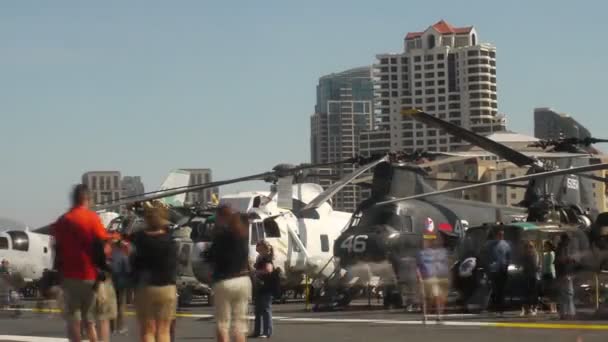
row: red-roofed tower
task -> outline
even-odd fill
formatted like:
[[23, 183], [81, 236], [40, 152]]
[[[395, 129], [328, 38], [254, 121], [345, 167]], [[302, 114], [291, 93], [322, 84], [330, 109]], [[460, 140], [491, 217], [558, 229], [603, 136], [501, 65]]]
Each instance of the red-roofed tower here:
[[456, 27], [443, 20], [441, 20], [422, 31], [407, 33], [404, 40], [404, 51], [400, 53], [391, 53], [377, 55], [377, 62], [374, 66], [375, 110], [375, 123], [377, 132], [390, 132], [390, 138], [382, 141], [370, 140], [361, 139], [361, 149], [364, 153], [366, 146], [375, 146], [377, 152], [380, 145], [389, 150], [408, 150], [421, 149], [446, 151], [460, 145], [460, 141], [433, 128], [428, 128], [407, 118], [403, 119], [399, 112], [404, 108], [420, 108], [429, 113], [480, 133], [488, 133], [505, 130], [505, 118], [498, 113], [496, 79], [496, 50], [493, 45], [479, 42], [477, 32], [473, 26]]

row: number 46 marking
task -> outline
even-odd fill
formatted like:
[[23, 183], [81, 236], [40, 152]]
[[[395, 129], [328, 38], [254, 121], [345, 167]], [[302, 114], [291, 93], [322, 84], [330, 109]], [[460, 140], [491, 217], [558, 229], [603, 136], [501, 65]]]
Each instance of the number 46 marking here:
[[350, 236], [345, 240], [341, 243], [340, 247], [343, 249], [347, 249], [349, 253], [353, 252], [357, 253], [361, 253], [365, 252], [366, 248], [366, 245], [368, 237], [367, 235], [359, 235], [355, 236]]

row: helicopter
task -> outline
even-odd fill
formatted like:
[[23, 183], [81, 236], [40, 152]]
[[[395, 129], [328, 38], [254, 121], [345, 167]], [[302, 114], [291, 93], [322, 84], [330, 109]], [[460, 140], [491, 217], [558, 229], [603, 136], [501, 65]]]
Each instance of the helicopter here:
[[[245, 224], [249, 226], [250, 263], [255, 261], [255, 242], [265, 238], [275, 249], [276, 264], [281, 266], [284, 287], [294, 287], [301, 293], [305, 274], [312, 278], [326, 277], [333, 273], [333, 264], [331, 263], [333, 242], [350, 218], [350, 213], [334, 211], [328, 202], [335, 192], [332, 187], [324, 191], [319, 185], [299, 182], [304, 176], [305, 171], [317, 168], [347, 163], [363, 165], [353, 173], [360, 175], [376, 165], [379, 161], [366, 164], [366, 158], [354, 157], [336, 162], [311, 165], [305, 164], [297, 166], [280, 164], [271, 171], [224, 181], [161, 190], [121, 199], [117, 202], [96, 206], [94, 210], [102, 210], [109, 206], [130, 206], [131, 217], [116, 220], [113, 224], [124, 226], [124, 230], [131, 232], [141, 229], [144, 225], [142, 218], [143, 208], [151, 202], [193, 191], [197, 191], [250, 180], [262, 180], [272, 183], [271, 192], [256, 192], [225, 196], [211, 207], [197, 206], [189, 208], [167, 205], [173, 225], [171, 231], [178, 246], [179, 295], [181, 304], [188, 303], [194, 294], [198, 293], [212, 295], [208, 285], [210, 281], [210, 267], [202, 257], [206, 249], [210, 246], [214, 224], [215, 207], [223, 202], [230, 205], [244, 216]], [[304, 210], [305, 205], [313, 201], [317, 204], [313, 210]]]
[[[426, 182], [426, 172], [416, 163], [418, 155], [398, 154], [378, 164], [373, 171], [371, 182], [372, 195], [359, 205], [346, 228], [334, 244], [334, 260], [344, 272], [338, 273], [327, 285], [341, 287], [340, 292], [349, 291], [344, 283], [352, 284], [354, 279], [369, 280], [372, 275], [380, 276], [384, 285], [384, 305], [389, 306], [402, 306], [404, 293], [410, 293], [415, 283], [415, 253], [421, 249], [424, 234], [438, 234], [450, 250], [455, 249], [467, 228], [489, 222], [511, 222], [522, 216], [534, 220], [555, 214], [546, 208], [555, 208], [556, 202], [545, 190], [551, 186], [559, 189], [562, 195], [561, 183], [549, 181], [558, 178], [565, 181], [575, 174], [608, 168], [608, 164], [584, 165], [567, 169], [561, 169], [540, 161], [533, 154], [514, 151], [506, 146], [420, 111], [402, 113], [427, 124], [431, 124], [518, 165], [531, 165], [531, 172], [524, 176], [509, 178], [437, 191]], [[488, 186], [511, 185], [529, 180], [523, 206], [513, 207], [453, 198], [444, 194]], [[566, 188], [565, 194], [560, 197], [560, 209], [565, 221], [577, 224], [590, 221], [576, 205], [580, 195], [577, 189]], [[571, 162], [586, 153], [565, 153], [559, 150], [559, 156]], [[342, 295], [342, 304], [348, 304], [348, 295]], [[537, 153], [544, 156], [551, 156], [551, 151]], [[355, 181], [349, 178], [341, 184]], [[452, 157], [461, 155], [448, 152]]]

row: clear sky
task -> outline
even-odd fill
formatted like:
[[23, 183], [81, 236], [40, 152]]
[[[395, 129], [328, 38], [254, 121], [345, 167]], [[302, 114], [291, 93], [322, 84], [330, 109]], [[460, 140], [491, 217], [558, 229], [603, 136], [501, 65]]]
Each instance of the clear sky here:
[[[374, 62], [376, 53], [401, 52], [404, 35], [409, 31], [421, 31], [442, 18], [456, 26], [475, 25], [481, 41], [496, 44], [499, 111], [508, 115], [509, 129], [532, 134], [532, 108], [546, 105], [572, 114], [598, 136], [608, 135], [605, 104], [608, 26], [605, 17], [608, 7], [605, 1], [334, 1], [324, 0], [288, 1], [263, 0], [253, 1], [49, 1], [9, 0], [0, 2], [0, 214], [37, 226], [54, 219], [67, 207], [67, 193], [85, 170], [119, 170], [125, 175], [142, 175], [148, 189], [157, 187], [171, 168], [210, 167], [216, 180], [267, 170], [277, 163], [309, 161], [309, 119], [315, 103], [315, 88], [318, 76]], [[262, 184], [244, 184], [224, 189], [229, 191], [266, 187]]]

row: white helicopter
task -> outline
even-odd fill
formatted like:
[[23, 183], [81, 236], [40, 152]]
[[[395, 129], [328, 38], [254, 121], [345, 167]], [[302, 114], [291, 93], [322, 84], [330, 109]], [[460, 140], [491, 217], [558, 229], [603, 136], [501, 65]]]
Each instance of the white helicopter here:
[[[220, 203], [229, 205], [239, 212], [246, 213], [249, 219], [249, 227], [250, 263], [254, 264], [256, 257], [256, 242], [266, 240], [273, 246], [276, 266], [282, 269], [286, 287], [293, 288], [300, 286], [305, 275], [312, 279], [329, 277], [334, 272], [334, 266], [332, 262], [334, 241], [348, 222], [352, 214], [333, 210], [330, 204], [326, 202], [316, 209], [314, 217], [298, 217], [294, 212], [293, 207], [303, 207], [316, 197], [323, 193], [322, 187], [316, 184], [306, 183], [290, 185], [291, 191], [281, 194], [276, 191], [264, 192], [246, 192], [222, 196]], [[197, 241], [192, 251], [192, 264], [195, 275], [200, 282], [209, 282], [209, 268], [201, 257], [211, 242], [207, 241]], [[283, 195], [291, 198], [292, 205], [280, 206], [283, 201]], [[207, 229], [212, 228], [208, 224]]]

